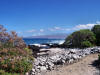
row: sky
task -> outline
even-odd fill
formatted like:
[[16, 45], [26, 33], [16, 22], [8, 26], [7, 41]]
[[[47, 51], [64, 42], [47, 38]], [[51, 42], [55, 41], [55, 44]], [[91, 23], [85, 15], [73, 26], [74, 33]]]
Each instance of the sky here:
[[12, 31], [13, 30], [17, 32], [19, 36], [25, 36], [23, 37], [32, 36], [44, 35], [55, 34], [64, 33], [69, 34], [77, 30], [82, 29], [88, 29], [92, 28], [95, 24], [100, 24], [100, 0], [0, 0], [0, 24], [4, 25], [4, 27], [6, 27], [8, 31]]

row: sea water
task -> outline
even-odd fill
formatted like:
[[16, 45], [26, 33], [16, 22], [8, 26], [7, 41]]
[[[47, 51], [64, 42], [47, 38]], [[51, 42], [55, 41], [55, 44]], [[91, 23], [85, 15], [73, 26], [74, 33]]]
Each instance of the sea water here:
[[23, 38], [24, 42], [28, 45], [31, 44], [39, 44], [48, 43], [46, 44], [55, 43], [62, 44], [64, 41], [64, 39], [47, 39], [35, 38]]

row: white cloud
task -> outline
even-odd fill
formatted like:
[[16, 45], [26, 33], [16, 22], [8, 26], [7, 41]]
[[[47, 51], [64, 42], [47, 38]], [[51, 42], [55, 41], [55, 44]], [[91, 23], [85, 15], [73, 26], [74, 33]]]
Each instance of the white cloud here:
[[31, 30], [25, 31], [29, 33], [36, 32], [44, 32], [44, 29], [37, 30], [33, 29]]
[[43, 33], [35, 33], [31, 36], [36, 36], [45, 35]]
[[44, 29], [40, 29], [40, 32], [44, 32]]
[[70, 31], [72, 29], [68, 28], [64, 28], [66, 29], [61, 29], [65, 31]]
[[30, 30], [26, 31], [26, 32], [31, 33], [36, 31], [37, 30], [34, 29]]
[[53, 31], [59, 31], [59, 30], [63, 32], [66, 31], [64, 32], [69, 31], [73, 31], [83, 29], [91, 29], [94, 25], [99, 24], [100, 24], [100, 21], [96, 21], [95, 23], [81, 24], [79, 24], [71, 28], [64, 28], [56, 26], [57, 27], [49, 28], [49, 31], [55, 32]]
[[50, 31], [54, 31], [61, 30], [61, 28], [59, 27], [55, 27], [53, 28], [49, 28]]
[[50, 31], [56, 31], [52, 28], [47, 29]]
[[98, 21], [95, 23], [84, 24], [80, 24], [75, 26], [71, 28], [63, 28], [59, 27], [49, 28], [49, 31], [60, 31], [58, 30], [63, 31], [73, 31], [83, 29], [90, 29], [95, 25], [98, 23], [99, 25], [100, 23], [100, 21]]
[[55, 30], [60, 30], [62, 28], [58, 27], [54, 27]]
[[80, 24], [78, 25], [77, 25], [73, 28], [74, 30], [85, 29], [90, 29], [96, 24]]
[[55, 27], [53, 28], [49, 28], [50, 31], [57, 31], [59, 30], [64, 31], [68, 31], [72, 29], [68, 28], [63, 28], [59, 27]]
[[[45, 30], [46, 29], [39, 29], [37, 30], [33, 29], [25, 32], [30, 33], [32, 33], [34, 37], [36, 35], [41, 35], [45, 34], [46, 30], [48, 32], [59, 32], [57, 31], [64, 32], [70, 32], [71, 31], [72, 32], [76, 30], [85, 29], [91, 29], [94, 25], [99, 24], [100, 24], [100, 21], [96, 21], [95, 23], [81, 24], [79, 24], [71, 28], [64, 27], [56, 26], [52, 28], [49, 28]], [[32, 32], [37, 32], [33, 34]], [[22, 32], [17, 32], [20, 33]]]
[[22, 32], [18, 31], [17, 34], [22, 34]]
[[96, 24], [100, 24], [100, 21], [96, 21]]
[[77, 25], [71, 29], [73, 29], [73, 30], [86, 29], [91, 29], [94, 25], [99, 24], [100, 24], [100, 21], [97, 21], [94, 23], [82, 24]]

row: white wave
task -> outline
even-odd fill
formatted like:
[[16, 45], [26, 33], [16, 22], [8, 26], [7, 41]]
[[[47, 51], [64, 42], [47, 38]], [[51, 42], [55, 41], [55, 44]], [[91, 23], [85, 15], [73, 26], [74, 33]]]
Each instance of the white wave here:
[[49, 42], [47, 43], [54, 43], [63, 44], [65, 40], [58, 40]]

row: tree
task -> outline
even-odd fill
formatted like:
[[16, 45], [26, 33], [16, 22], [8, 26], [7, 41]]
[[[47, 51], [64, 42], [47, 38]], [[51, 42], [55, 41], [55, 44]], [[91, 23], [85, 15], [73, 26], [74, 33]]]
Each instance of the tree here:
[[99, 46], [100, 46], [100, 25], [96, 25], [90, 30], [92, 30], [96, 37], [96, 45]]
[[82, 30], [76, 31], [72, 33], [72, 34], [67, 37], [64, 43], [64, 45], [68, 47], [72, 47], [81, 48], [95, 45], [95, 41], [96, 39], [94, 33], [92, 32], [88, 29], [84, 29]]

